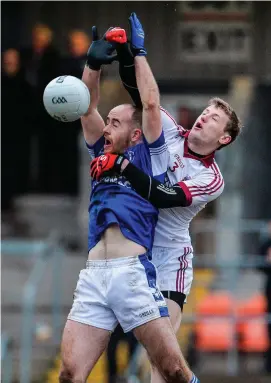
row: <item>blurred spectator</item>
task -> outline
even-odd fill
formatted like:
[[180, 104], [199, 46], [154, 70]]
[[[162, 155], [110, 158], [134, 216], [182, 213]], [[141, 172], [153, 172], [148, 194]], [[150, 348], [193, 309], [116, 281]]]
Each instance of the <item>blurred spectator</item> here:
[[26, 79], [32, 86], [36, 88], [37, 92], [42, 96], [45, 87], [49, 81], [50, 81], [59, 74], [60, 57], [58, 52], [52, 44], [53, 32], [47, 25], [39, 24], [34, 26], [32, 33], [32, 45], [26, 48], [22, 49], [22, 64]]
[[8, 49], [2, 55], [2, 70], [1, 74], [2, 90], [1, 106], [2, 118], [2, 135], [1, 148], [2, 170], [1, 176], [2, 186], [1, 200], [2, 214], [2, 219], [15, 227], [18, 224], [14, 208], [14, 198], [19, 195], [27, 192], [29, 187], [30, 153], [30, 145], [32, 130], [34, 122], [34, 110], [33, 106], [34, 98], [33, 89], [25, 80], [21, 70], [21, 65], [19, 52], [14, 49]]
[[260, 267], [260, 270], [266, 274], [265, 297], [266, 295], [267, 305], [267, 312], [270, 316], [268, 324], [269, 347], [269, 350], [267, 351], [266, 358], [266, 365], [265, 365], [267, 373], [271, 373], [271, 321], [270, 323], [271, 315], [271, 220], [268, 225], [268, 236], [262, 244], [260, 248], [260, 255], [265, 258], [263, 258], [266, 263], [266, 266], [264, 266]]
[[69, 33], [68, 40], [68, 49], [69, 53], [67, 57], [63, 61], [63, 74], [69, 74], [81, 79], [84, 67], [86, 60], [86, 56], [88, 49], [90, 45], [90, 40], [86, 33], [80, 30], [74, 30]]
[[[70, 154], [67, 157], [64, 153], [57, 163], [62, 164], [62, 187], [63, 193], [71, 195], [78, 195], [79, 171], [79, 154], [78, 137], [81, 131], [81, 122], [79, 120], [68, 125], [64, 126], [65, 132], [65, 152]], [[71, 75], [81, 79], [86, 59], [86, 54], [90, 45], [90, 40], [86, 33], [80, 30], [74, 30], [69, 33], [68, 40], [68, 55], [63, 58], [61, 66], [61, 75]], [[62, 125], [58, 128], [59, 132], [63, 132], [63, 123], [60, 124]], [[66, 170], [67, 174], [63, 175]], [[61, 142], [58, 144], [61, 146]]]
[[36, 192], [56, 194], [69, 194], [69, 188], [74, 186], [75, 181], [70, 176], [70, 171], [65, 160], [70, 149], [68, 146], [64, 148], [66, 131], [74, 128], [71, 126], [65, 126], [52, 118], [47, 113], [43, 105], [43, 95], [44, 89], [49, 82], [56, 77], [62, 74], [60, 54], [53, 44], [53, 32], [47, 25], [41, 24], [36, 24], [32, 31], [32, 46], [22, 49], [23, 70], [27, 81], [34, 87], [36, 95], [37, 124], [36, 135], [34, 139], [34, 148], [33, 152], [36, 157], [32, 160], [37, 168], [36, 172], [35, 189]]
[[129, 352], [129, 356], [128, 361], [130, 361], [136, 349], [138, 342], [132, 332], [124, 333], [119, 323], [115, 330], [112, 334], [110, 340], [107, 350], [108, 370], [108, 383], [116, 383], [121, 380], [117, 375], [117, 348], [120, 342], [124, 341], [128, 343]]

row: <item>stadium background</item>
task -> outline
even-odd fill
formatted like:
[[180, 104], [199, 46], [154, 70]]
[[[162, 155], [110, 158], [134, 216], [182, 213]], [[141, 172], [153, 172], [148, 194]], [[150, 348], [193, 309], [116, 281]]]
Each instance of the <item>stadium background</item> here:
[[[194, 118], [211, 96], [220, 96], [230, 102], [242, 118], [245, 125], [242, 136], [235, 144], [218, 153], [217, 159], [224, 175], [226, 188], [219, 200], [207, 207], [194, 221], [191, 229], [194, 242], [196, 271], [191, 294], [185, 307], [183, 324], [178, 335], [182, 349], [202, 382], [234, 382], [267, 381], [263, 354], [267, 347], [264, 287], [265, 275], [259, 271], [260, 260], [259, 251], [261, 245], [268, 237], [268, 222], [271, 218], [270, 188], [271, 138], [270, 110], [271, 88], [271, 2], [256, 2], [44, 2], [1, 2], [2, 42], [2, 79], [1, 92], [2, 137], [1, 141], [2, 167], [1, 171], [2, 281], [1, 331], [2, 337], [2, 378], [6, 383], [12, 379], [24, 383], [32, 381], [57, 382], [59, 341], [65, 318], [72, 302], [72, 296], [79, 270], [83, 267], [86, 256], [86, 232], [89, 185], [88, 158], [80, 131], [80, 123], [64, 124], [56, 122], [46, 115], [42, 105], [42, 92], [47, 83], [57, 75], [70, 74], [80, 77], [84, 63], [84, 54], [90, 42], [91, 25], [97, 25], [101, 35], [111, 24], [128, 28], [127, 19], [131, 11], [137, 12], [145, 29], [148, 58], [160, 87], [162, 103], [183, 126], [190, 128]], [[118, 80], [118, 65], [104, 68], [100, 109], [103, 116], [115, 105], [129, 100]], [[148, 381], [149, 367], [140, 353], [127, 368], [127, 350], [122, 343], [118, 350], [118, 367], [121, 374], [137, 377], [143, 382]], [[90, 377], [89, 382], [105, 382], [107, 377], [104, 355]]]

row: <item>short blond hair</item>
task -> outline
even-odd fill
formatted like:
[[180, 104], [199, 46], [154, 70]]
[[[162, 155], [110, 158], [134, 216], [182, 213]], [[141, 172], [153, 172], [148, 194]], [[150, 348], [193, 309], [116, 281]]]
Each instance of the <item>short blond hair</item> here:
[[222, 109], [229, 118], [229, 120], [225, 128], [225, 132], [229, 133], [230, 137], [231, 135], [231, 140], [228, 144], [222, 145], [218, 148], [218, 150], [234, 142], [237, 137], [241, 132], [242, 126], [240, 119], [237, 117], [236, 113], [230, 105], [225, 101], [217, 97], [216, 97], [209, 100], [208, 105], [209, 106], [213, 105], [217, 108], [218, 108]]

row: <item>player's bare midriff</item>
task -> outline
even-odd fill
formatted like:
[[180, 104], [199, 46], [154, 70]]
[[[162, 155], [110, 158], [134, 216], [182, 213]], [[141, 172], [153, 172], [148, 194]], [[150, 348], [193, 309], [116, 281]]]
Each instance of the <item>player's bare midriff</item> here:
[[146, 249], [142, 246], [126, 238], [122, 233], [118, 225], [114, 224], [109, 227], [103, 234], [101, 240], [89, 251], [88, 260], [95, 260], [112, 259], [125, 257], [132, 256], [137, 256], [145, 253]]

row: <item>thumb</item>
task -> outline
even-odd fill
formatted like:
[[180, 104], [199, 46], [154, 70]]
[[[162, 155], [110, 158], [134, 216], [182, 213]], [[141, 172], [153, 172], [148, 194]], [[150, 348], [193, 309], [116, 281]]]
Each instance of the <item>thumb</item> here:
[[130, 30], [130, 35], [132, 32], [134, 24], [133, 26], [134, 23], [133, 20], [133, 16], [131, 15], [133, 15], [132, 13], [128, 19]]
[[98, 31], [96, 26], [93, 26], [92, 29], [92, 41], [97, 41], [99, 39], [98, 35]]

